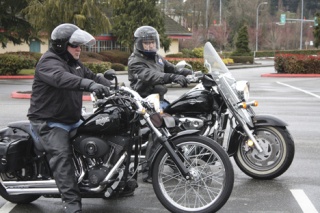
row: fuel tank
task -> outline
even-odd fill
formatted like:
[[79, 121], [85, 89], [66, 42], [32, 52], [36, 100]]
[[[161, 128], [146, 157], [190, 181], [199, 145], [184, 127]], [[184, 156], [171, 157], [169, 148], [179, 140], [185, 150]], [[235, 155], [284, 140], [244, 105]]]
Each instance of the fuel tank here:
[[189, 91], [176, 100], [174, 101], [170, 104], [164, 109], [164, 112], [171, 114], [181, 114], [186, 113], [190, 114], [197, 113], [206, 113], [212, 111], [213, 103], [213, 97], [211, 93], [209, 91], [205, 90], [192, 90], [194, 91]]
[[[102, 133], [112, 135], [125, 132], [128, 130], [128, 121], [124, 118], [127, 118], [124, 111], [120, 108], [116, 107], [111, 107], [104, 109], [104, 111], [92, 118], [88, 121], [86, 117], [85, 116], [86, 121], [84, 125], [81, 125], [78, 129], [78, 133]], [[88, 117], [90, 116], [89, 114]]]

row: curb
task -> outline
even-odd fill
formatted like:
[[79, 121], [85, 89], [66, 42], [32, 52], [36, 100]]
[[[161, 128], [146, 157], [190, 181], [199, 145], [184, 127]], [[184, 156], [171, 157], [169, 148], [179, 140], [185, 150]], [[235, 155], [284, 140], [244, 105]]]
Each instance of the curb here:
[[2, 76], [4, 75], [0, 76], [0, 79], [32, 79], [35, 77], [32, 75], [19, 75], [11, 76], [7, 75], [9, 76]]
[[297, 77], [302, 78], [311, 78], [320, 77], [320, 74], [288, 74], [270, 73], [268, 74], [262, 74], [261, 77], [287, 77], [294, 78], [296, 77], [299, 78]]
[[[17, 91], [15, 91], [11, 93], [11, 98], [18, 99], [30, 99], [31, 97], [31, 93], [32, 92], [28, 93]], [[83, 95], [83, 96], [82, 100], [85, 101], [91, 101], [91, 97], [88, 95]]]

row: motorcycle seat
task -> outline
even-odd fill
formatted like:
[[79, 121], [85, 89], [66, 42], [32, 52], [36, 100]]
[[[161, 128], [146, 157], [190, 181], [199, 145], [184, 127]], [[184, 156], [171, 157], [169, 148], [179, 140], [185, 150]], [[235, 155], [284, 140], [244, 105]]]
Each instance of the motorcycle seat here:
[[29, 134], [32, 138], [34, 142], [34, 145], [37, 151], [44, 152], [44, 149], [38, 138], [35, 134], [30, 124], [29, 120], [24, 120], [26, 121], [20, 121], [9, 123], [8, 127], [12, 128], [19, 129]]

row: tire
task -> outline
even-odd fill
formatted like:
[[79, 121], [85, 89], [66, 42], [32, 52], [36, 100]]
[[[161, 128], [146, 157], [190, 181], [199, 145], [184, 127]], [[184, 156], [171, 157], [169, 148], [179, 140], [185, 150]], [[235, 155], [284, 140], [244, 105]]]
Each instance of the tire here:
[[202, 136], [192, 136], [188, 135], [176, 139], [172, 142], [177, 146], [182, 148], [184, 157], [184, 162], [194, 179], [189, 182], [182, 176], [177, 167], [170, 158], [166, 151], [163, 149], [159, 152], [155, 159], [152, 170], [152, 181], [155, 194], [165, 208], [172, 212], [179, 213], [193, 212], [198, 213], [209, 213], [218, 211], [228, 200], [232, 191], [234, 182], [234, 171], [230, 159], [222, 147], [212, 140]]
[[0, 196], [6, 200], [12, 203], [21, 204], [28, 204], [36, 200], [41, 196], [39, 195], [32, 195], [28, 194], [22, 195], [9, 195], [6, 191], [3, 185], [1, 183], [0, 185]]
[[259, 143], [263, 149], [263, 153], [259, 153], [255, 148], [250, 148], [245, 142], [249, 139], [244, 137], [239, 146], [237, 152], [234, 156], [235, 161], [238, 166], [244, 173], [253, 178], [258, 179], [267, 180], [275, 178], [283, 174], [290, 166], [293, 160], [295, 151], [294, 142], [290, 134], [286, 128], [277, 127], [269, 126], [256, 127], [253, 133]]

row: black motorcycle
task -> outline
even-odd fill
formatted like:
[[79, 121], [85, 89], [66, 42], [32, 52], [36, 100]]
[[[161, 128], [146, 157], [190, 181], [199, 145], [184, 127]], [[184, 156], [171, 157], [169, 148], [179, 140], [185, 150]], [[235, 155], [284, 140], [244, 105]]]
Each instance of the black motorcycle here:
[[[172, 212], [214, 212], [220, 209], [227, 201], [233, 189], [234, 175], [232, 165], [228, 156], [222, 147], [207, 137], [198, 135], [198, 130], [181, 131], [176, 134], [170, 134], [171, 130], [175, 128], [175, 121], [171, 116], [157, 112], [154, 107], [159, 104], [140, 97], [138, 93], [126, 87], [122, 87], [114, 91], [114, 94], [101, 100], [98, 108], [92, 113], [83, 115], [83, 123], [69, 134], [73, 149], [73, 160], [80, 190], [83, 197], [102, 198], [115, 197], [123, 191], [126, 186], [135, 188], [140, 164], [139, 153], [141, 149], [141, 126], [147, 125], [156, 140], [160, 145], [158, 150], [154, 153], [151, 165], [154, 192], [165, 208]], [[0, 195], [5, 199], [13, 203], [29, 203], [37, 199], [41, 196], [48, 197], [59, 197], [60, 195], [41, 144], [33, 135], [28, 121], [13, 122], [0, 131]], [[115, 72], [105, 72], [105, 77], [111, 80], [115, 78]]]
[[[225, 148], [229, 155], [234, 157], [234, 159], [239, 168], [247, 175], [257, 179], [272, 179], [277, 177], [284, 173], [289, 167], [293, 160], [295, 151], [294, 142], [287, 128], [287, 124], [278, 118], [270, 115], [259, 115], [255, 114], [253, 107], [257, 105], [257, 101], [249, 101], [249, 83], [246, 81], [236, 81], [215, 50], [211, 43], [207, 42], [204, 47], [204, 64], [209, 73], [203, 76], [200, 83], [176, 100], [169, 104], [163, 111], [177, 117], [179, 127], [178, 131], [191, 130], [199, 130], [201, 135], [211, 138]], [[179, 66], [184, 66], [189, 64], [183, 62], [176, 64]]]

